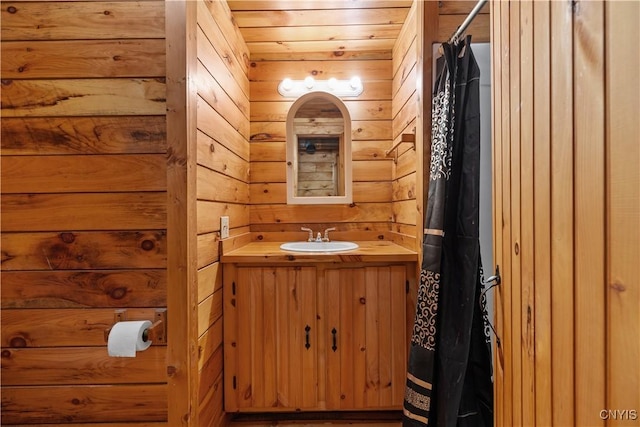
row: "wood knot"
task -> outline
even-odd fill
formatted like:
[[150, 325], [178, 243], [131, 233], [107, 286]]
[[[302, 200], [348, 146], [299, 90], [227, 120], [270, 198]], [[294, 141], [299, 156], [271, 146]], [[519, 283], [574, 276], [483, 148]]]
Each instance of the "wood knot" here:
[[142, 242], [141, 247], [143, 250], [148, 251], [152, 250], [155, 246], [154, 242], [150, 240], [147, 239]]
[[27, 347], [27, 342], [25, 338], [21, 336], [17, 336], [19, 337], [13, 337], [10, 341], [10, 346], [16, 348], [23, 348]]
[[125, 287], [118, 287], [111, 290], [109, 294], [112, 299], [119, 300], [123, 298], [127, 293], [127, 288]]
[[611, 283], [610, 287], [615, 291], [620, 293], [626, 291], [626, 286], [623, 284], [617, 281], [612, 283]]
[[75, 241], [75, 237], [73, 233], [72, 233], [64, 232], [66, 233], [61, 233], [59, 237], [65, 243], [69, 244], [74, 242]]
[[7, 12], [11, 14], [13, 14], [17, 13], [18, 9], [14, 6], [10, 6], [7, 8]]
[[10, 358], [12, 354], [11, 351], [7, 350], [3, 350], [1, 353], [1, 357], [6, 359]]
[[363, 297], [359, 298], [360, 305], [361, 304], [365, 305], [366, 303], [366, 298], [364, 297]]
[[250, 384], [245, 390], [244, 395], [244, 400], [248, 400], [251, 398], [252, 394], [252, 389]]
[[175, 366], [168, 365], [166, 370], [167, 374], [169, 377], [173, 377], [177, 372], [177, 370]]

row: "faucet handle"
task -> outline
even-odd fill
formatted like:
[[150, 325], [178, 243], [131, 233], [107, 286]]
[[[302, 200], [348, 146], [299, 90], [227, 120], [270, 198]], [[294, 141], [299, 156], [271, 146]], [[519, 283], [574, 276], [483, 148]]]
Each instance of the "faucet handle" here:
[[309, 228], [305, 227], [301, 227], [302, 232], [303, 231], [307, 231], [309, 233], [308, 236], [308, 241], [310, 242], [314, 240], [313, 237], [313, 231]]
[[335, 227], [331, 227], [326, 229], [325, 228], [324, 234], [324, 238], [321, 240], [325, 241], [329, 241], [329, 235], [328, 237], [329, 231], [333, 231], [337, 229]]

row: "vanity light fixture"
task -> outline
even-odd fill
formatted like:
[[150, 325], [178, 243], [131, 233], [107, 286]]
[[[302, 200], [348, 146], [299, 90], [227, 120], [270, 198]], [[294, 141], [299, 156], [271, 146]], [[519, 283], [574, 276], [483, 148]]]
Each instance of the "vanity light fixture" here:
[[314, 91], [322, 91], [330, 93], [336, 96], [345, 97], [355, 97], [360, 95], [363, 91], [363, 84], [360, 78], [355, 76], [348, 80], [340, 80], [335, 78], [331, 78], [327, 80], [315, 80], [313, 77], [309, 76], [302, 80], [295, 80], [288, 78], [283, 79], [278, 86], [278, 92], [284, 97], [297, 98], [307, 93]]

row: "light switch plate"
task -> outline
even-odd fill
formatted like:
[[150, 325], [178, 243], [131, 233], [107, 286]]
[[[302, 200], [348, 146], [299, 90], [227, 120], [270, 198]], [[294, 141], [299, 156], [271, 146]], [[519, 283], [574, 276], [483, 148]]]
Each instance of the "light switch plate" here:
[[220, 229], [221, 239], [224, 239], [229, 237], [229, 217], [227, 216], [222, 216], [220, 219]]

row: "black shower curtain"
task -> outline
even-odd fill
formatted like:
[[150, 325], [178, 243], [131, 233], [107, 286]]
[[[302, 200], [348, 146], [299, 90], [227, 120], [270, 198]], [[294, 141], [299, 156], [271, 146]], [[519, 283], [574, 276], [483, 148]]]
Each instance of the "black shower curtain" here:
[[479, 236], [479, 189], [480, 143], [479, 68], [472, 53], [469, 36], [457, 44], [442, 44], [443, 55], [438, 61], [437, 78], [433, 94], [431, 156], [421, 271], [416, 314], [410, 349], [404, 407], [403, 427], [426, 426], [442, 427], [467, 426], [491, 427], [493, 423], [493, 408], [490, 341], [485, 329], [484, 306], [480, 303], [482, 288]]

